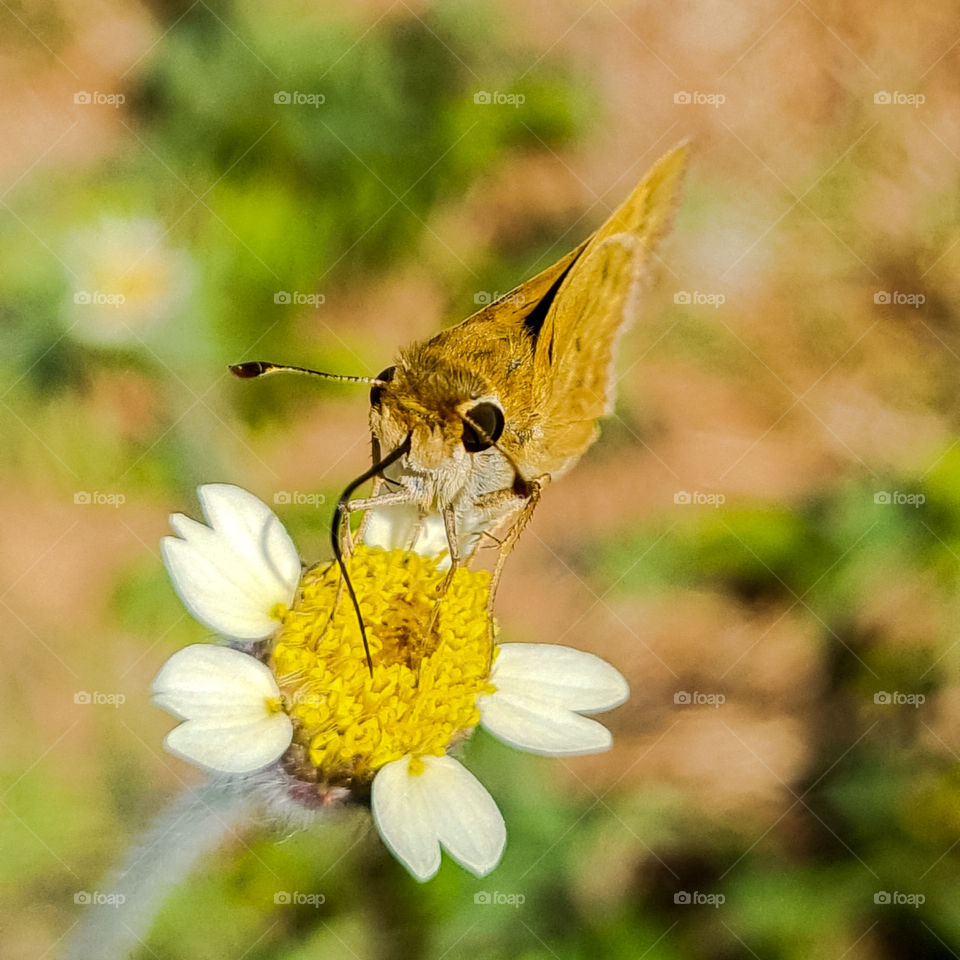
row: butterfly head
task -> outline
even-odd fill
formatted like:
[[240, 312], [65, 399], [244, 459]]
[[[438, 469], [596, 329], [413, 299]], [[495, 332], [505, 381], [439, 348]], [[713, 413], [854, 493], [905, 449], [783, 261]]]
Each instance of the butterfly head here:
[[380, 374], [370, 392], [370, 417], [372, 430], [384, 450], [393, 449], [409, 435], [410, 439], [409, 464], [424, 471], [438, 471], [445, 463], [464, 463], [470, 455], [483, 452], [496, 444], [504, 429], [504, 414], [501, 404], [482, 377], [466, 369], [441, 363], [410, 362], [416, 358], [401, 357], [400, 361]]

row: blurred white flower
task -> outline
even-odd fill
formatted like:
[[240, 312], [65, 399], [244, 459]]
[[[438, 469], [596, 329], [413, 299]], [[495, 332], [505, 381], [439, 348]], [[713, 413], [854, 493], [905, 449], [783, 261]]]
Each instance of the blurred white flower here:
[[64, 246], [63, 261], [69, 272], [69, 287], [63, 309], [64, 319], [71, 335], [81, 341], [97, 345], [118, 345], [135, 346], [166, 327], [167, 323], [181, 314], [189, 301], [195, 284], [196, 267], [189, 252], [168, 245], [164, 223], [144, 218], [105, 218], [95, 225], [81, 229], [70, 236]]

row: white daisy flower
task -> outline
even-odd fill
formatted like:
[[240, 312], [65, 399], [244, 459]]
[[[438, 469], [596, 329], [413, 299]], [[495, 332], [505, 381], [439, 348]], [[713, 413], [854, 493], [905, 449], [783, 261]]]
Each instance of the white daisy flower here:
[[[332, 563], [303, 571], [295, 548], [274, 513], [253, 495], [232, 485], [214, 484], [199, 488], [206, 526], [176, 514], [170, 521], [178, 537], [163, 540], [163, 554], [176, 590], [194, 617], [233, 643], [233, 648], [199, 644], [176, 653], [159, 672], [153, 687], [156, 702], [184, 721], [164, 742], [170, 751], [210, 771], [244, 775], [268, 769], [291, 799], [311, 809], [348, 799], [370, 803], [375, 825], [388, 848], [419, 881], [430, 879], [440, 867], [442, 849], [477, 877], [489, 873], [498, 864], [506, 843], [505, 825], [493, 797], [449, 751], [481, 724], [494, 736], [523, 751], [560, 756], [598, 752], [611, 747], [610, 731], [585, 715], [611, 709], [628, 698], [627, 682], [615, 669], [595, 656], [562, 646], [518, 643], [494, 644], [487, 614], [489, 574], [458, 569], [443, 596], [438, 589], [444, 580], [437, 557], [379, 547], [411, 535], [403, 516], [392, 533], [376, 510], [373, 537], [356, 546], [347, 566], [360, 604], [374, 665], [370, 674], [355, 613], [341, 594], [339, 569]], [[428, 528], [415, 545], [446, 550]]]

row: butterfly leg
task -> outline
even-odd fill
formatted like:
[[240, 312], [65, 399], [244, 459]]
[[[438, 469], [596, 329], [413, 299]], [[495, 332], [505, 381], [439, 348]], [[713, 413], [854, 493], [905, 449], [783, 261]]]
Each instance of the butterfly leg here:
[[[360, 500], [350, 501], [347, 506], [348, 511], [362, 510], [364, 515], [356, 534], [358, 540], [363, 541], [364, 535], [372, 510], [384, 505], [404, 505], [412, 501], [403, 499], [400, 491], [395, 494], [378, 495], [381, 488], [392, 481], [386, 478], [375, 477], [370, 497]], [[402, 548], [407, 551], [411, 550], [419, 535], [423, 524], [422, 516], [411, 532], [408, 542], [402, 544]], [[396, 500], [389, 498], [399, 496]]]
[[518, 477], [513, 487], [491, 492], [477, 499], [473, 505], [479, 509], [495, 507], [514, 500], [515, 510], [512, 521], [501, 540], [484, 530], [499, 546], [498, 557], [491, 577], [490, 588], [487, 603], [487, 618], [491, 660], [497, 640], [493, 609], [501, 575], [507, 558], [512, 551], [520, 535], [532, 516], [534, 510], [539, 501], [543, 487], [550, 478], [548, 474], [526, 482]]
[[448, 504], [443, 510], [444, 526], [450, 554], [450, 571], [448, 575], [448, 581], [454, 573], [462, 564], [462, 558], [460, 554], [459, 543], [456, 527], [456, 513], [452, 504]]
[[[358, 529], [357, 534], [358, 539], [362, 541], [364, 532], [366, 528], [369, 516], [369, 511], [365, 511]], [[371, 498], [376, 498], [378, 493], [385, 481], [380, 477], [374, 477], [371, 493]], [[350, 509], [350, 505], [348, 501], [348, 512]]]
[[[513, 520], [500, 543], [497, 560], [491, 578], [490, 594], [488, 601], [488, 611], [492, 624], [493, 607], [502, 572], [507, 558], [512, 551], [523, 531], [529, 522], [540, 499], [543, 488], [550, 478], [549, 473], [528, 481], [523, 481], [524, 497], [519, 505]], [[509, 493], [515, 496], [522, 496], [513, 488]]]
[[450, 558], [450, 566], [446, 575], [437, 590], [437, 600], [427, 627], [427, 636], [432, 633], [439, 615], [440, 602], [446, 594], [451, 584], [456, 571], [465, 563], [460, 552], [459, 540], [456, 528], [456, 512], [452, 503], [444, 507], [442, 512]]
[[[399, 491], [394, 493], [351, 500], [344, 505], [343, 516], [344, 527], [341, 534], [341, 539], [348, 547], [348, 555], [352, 548], [352, 539], [350, 534], [348, 518], [351, 513], [370, 510], [376, 508], [408, 504], [412, 502], [410, 494], [406, 491]], [[367, 521], [364, 517], [358, 534], [362, 540], [362, 533]]]
[[[456, 527], [456, 514], [453, 505], [449, 504], [443, 510], [443, 517], [450, 558], [450, 566], [445, 577], [438, 590], [438, 599], [443, 597], [449, 588], [456, 572], [463, 564], [463, 559], [460, 553], [458, 537]], [[436, 619], [438, 608], [434, 612], [430, 625], [431, 629]]]
[[405, 490], [383, 495], [357, 499], [348, 501], [346, 505], [346, 512], [348, 513], [375, 508], [412, 503], [414, 499], [409, 492]]

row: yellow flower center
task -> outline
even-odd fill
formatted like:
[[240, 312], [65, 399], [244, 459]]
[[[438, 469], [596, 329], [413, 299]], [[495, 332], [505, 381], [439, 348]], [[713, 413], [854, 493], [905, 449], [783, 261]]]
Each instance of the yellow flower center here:
[[437, 560], [398, 550], [389, 552], [359, 544], [346, 564], [360, 606], [373, 664], [371, 677], [356, 616], [335, 564], [311, 569], [303, 577], [292, 609], [274, 611], [281, 623], [270, 660], [284, 703], [295, 727], [290, 757], [296, 774], [327, 783], [369, 782], [382, 765], [405, 756], [443, 755], [451, 743], [468, 733], [480, 719], [476, 698], [495, 689], [488, 681], [492, 656], [488, 615], [489, 573], [457, 569], [444, 593], [445, 572], [437, 571]]

